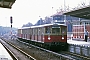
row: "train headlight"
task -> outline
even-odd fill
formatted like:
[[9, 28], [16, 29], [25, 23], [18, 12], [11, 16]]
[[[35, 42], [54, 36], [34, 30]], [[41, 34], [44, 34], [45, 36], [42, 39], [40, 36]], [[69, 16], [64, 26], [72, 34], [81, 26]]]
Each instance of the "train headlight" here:
[[52, 38], [48, 37], [48, 41], [49, 40]]
[[44, 37], [43, 40], [45, 39]]
[[64, 37], [61, 38], [64, 39]]

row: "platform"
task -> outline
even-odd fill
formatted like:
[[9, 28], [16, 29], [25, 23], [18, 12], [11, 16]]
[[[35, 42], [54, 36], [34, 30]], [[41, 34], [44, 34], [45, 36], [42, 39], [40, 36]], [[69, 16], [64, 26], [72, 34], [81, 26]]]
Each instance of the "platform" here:
[[90, 41], [84, 42], [86, 41], [81, 40], [77, 40], [69, 39], [67, 41], [68, 44], [74, 44], [83, 46], [87, 46], [90, 47]]
[[7, 51], [0, 42], [0, 60], [14, 60], [12, 58]]

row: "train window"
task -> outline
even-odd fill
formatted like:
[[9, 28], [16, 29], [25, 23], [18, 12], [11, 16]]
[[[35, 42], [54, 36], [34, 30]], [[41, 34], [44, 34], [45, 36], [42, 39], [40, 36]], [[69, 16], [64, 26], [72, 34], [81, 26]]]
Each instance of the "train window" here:
[[60, 34], [60, 26], [55, 25], [57, 26], [52, 26], [52, 33], [55, 34]]
[[67, 29], [64, 27], [63, 26], [61, 30], [62, 34], [67, 34], [66, 31], [67, 33]]
[[52, 28], [52, 33], [56, 34], [59, 33], [60, 33], [60, 28]]
[[60, 33], [60, 28], [52, 28], [52, 33]]
[[50, 34], [51, 32], [51, 28], [50, 27], [46, 27], [45, 29], [45, 33]]
[[20, 33], [22, 34], [22, 28]]

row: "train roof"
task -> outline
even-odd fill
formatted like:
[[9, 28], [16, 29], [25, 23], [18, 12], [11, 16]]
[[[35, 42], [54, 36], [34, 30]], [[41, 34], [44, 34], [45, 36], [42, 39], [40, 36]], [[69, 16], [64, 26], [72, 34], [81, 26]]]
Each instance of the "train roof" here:
[[46, 24], [34, 26], [26, 27], [18, 28], [20, 29], [24, 29], [35, 28], [42, 27], [55, 25], [59, 25], [66, 26], [65, 24], [59, 24], [56, 23], [52, 24]]

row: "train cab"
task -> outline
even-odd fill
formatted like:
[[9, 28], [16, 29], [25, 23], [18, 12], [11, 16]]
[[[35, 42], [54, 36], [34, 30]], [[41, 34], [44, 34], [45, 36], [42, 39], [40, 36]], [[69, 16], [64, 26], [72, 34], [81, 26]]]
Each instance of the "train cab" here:
[[45, 42], [54, 42], [52, 43], [65, 42], [66, 44], [67, 40], [67, 26], [60, 24], [53, 24], [55, 25], [45, 26], [45, 31], [44, 38], [45, 36], [44, 41]]

